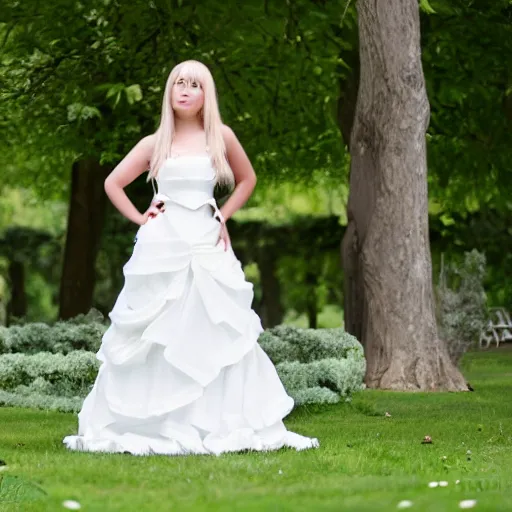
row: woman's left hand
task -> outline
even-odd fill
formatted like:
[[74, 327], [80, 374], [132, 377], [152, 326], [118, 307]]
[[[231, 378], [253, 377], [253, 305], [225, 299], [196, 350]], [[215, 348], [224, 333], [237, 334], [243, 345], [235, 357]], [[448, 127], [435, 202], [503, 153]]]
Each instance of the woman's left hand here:
[[230, 237], [225, 223], [222, 223], [218, 241], [217, 243], [218, 243], [222, 240], [224, 244], [224, 250], [227, 251], [231, 244], [230, 239]]

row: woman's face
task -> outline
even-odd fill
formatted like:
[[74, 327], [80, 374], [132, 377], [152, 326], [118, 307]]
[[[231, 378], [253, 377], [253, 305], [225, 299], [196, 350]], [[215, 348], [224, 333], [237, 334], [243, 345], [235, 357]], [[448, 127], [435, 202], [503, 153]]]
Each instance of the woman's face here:
[[189, 118], [197, 115], [202, 109], [204, 102], [204, 92], [199, 82], [192, 79], [182, 77], [178, 77], [172, 88], [172, 107], [176, 115]]

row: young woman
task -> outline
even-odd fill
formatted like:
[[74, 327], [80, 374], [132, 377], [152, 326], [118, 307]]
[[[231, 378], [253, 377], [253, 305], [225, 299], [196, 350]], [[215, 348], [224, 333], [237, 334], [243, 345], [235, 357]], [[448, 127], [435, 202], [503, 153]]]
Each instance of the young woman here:
[[[253, 290], [232, 250], [225, 222], [248, 200], [256, 184], [256, 177], [250, 162], [233, 131], [221, 122], [213, 79], [207, 67], [196, 61], [186, 61], [176, 66], [167, 79], [160, 125], [155, 134], [141, 139], [105, 180], [105, 192], [121, 214], [139, 225], [133, 255], [124, 267], [125, 284], [110, 314], [112, 323], [104, 336], [97, 357], [102, 363], [94, 387], [85, 400], [79, 416], [79, 435], [65, 437], [64, 442], [69, 449], [85, 451], [127, 452], [138, 455], [218, 454], [243, 450], [273, 450], [288, 446], [299, 450], [319, 446], [318, 441], [286, 430], [282, 420], [293, 408], [293, 399], [287, 395], [272, 363], [256, 341], [262, 331], [260, 319], [252, 309]], [[122, 190], [149, 167], [149, 178], [159, 186], [149, 210], [141, 215]], [[230, 197], [220, 211], [213, 197], [215, 184], [236, 185]]]

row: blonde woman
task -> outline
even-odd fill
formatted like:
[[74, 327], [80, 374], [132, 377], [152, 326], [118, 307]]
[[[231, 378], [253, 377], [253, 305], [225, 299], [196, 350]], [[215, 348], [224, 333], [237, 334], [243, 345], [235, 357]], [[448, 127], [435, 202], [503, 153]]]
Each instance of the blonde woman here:
[[[213, 79], [207, 67], [195, 60], [179, 63], [171, 72], [165, 88], [160, 125], [155, 133], [141, 140], [116, 167], [105, 181], [105, 192], [121, 214], [140, 226], [132, 256], [124, 267], [125, 284], [110, 314], [111, 325], [105, 334], [97, 356], [102, 363], [94, 387], [85, 400], [79, 416], [79, 434], [65, 438], [64, 443], [69, 449], [85, 451], [127, 452], [138, 455], [161, 454], [173, 455], [212, 454], [245, 450], [274, 450], [286, 446], [300, 450], [318, 446], [318, 441], [286, 430], [282, 420], [293, 408], [293, 399], [287, 395], [272, 363], [256, 342], [262, 330], [260, 319], [251, 308], [253, 290], [231, 248], [226, 222], [249, 198], [256, 184], [256, 176], [249, 160], [233, 131], [221, 122]], [[125, 194], [124, 188], [149, 168], [149, 178], [155, 186], [155, 197], [146, 213], [140, 213]], [[215, 184], [235, 186], [231, 196], [220, 210], [212, 197]]]

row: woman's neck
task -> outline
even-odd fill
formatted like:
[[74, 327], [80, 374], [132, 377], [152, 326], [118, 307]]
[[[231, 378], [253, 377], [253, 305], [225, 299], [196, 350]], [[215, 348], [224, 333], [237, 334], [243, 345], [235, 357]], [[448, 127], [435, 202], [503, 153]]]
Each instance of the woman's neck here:
[[203, 130], [203, 126], [201, 120], [196, 116], [189, 118], [182, 118], [175, 116], [174, 122], [175, 124], [175, 130], [181, 132], [195, 132], [199, 130]]

